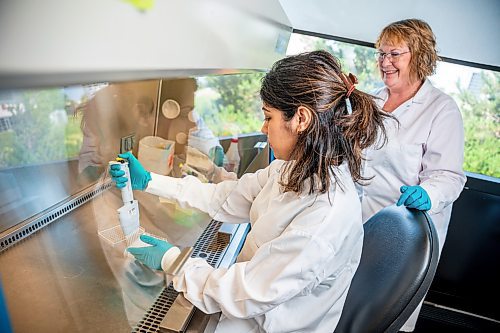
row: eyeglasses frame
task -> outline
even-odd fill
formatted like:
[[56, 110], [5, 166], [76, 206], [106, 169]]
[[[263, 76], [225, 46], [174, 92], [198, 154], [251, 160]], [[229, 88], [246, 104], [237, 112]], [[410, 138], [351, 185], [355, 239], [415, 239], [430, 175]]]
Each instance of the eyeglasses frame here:
[[[411, 52], [409, 49], [408, 51], [402, 52], [385, 52], [377, 51], [376, 53], [378, 61], [383, 62], [386, 57], [389, 56], [388, 60], [392, 63], [397, 62], [401, 55], [408, 53], [412, 53]], [[398, 54], [393, 54], [393, 53], [397, 53]]]

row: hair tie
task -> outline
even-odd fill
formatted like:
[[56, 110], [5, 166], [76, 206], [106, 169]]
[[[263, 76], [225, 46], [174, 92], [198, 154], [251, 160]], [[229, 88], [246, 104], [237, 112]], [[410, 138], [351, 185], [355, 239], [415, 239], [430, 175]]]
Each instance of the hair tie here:
[[349, 98], [352, 92], [356, 87], [355, 86], [358, 82], [357, 78], [354, 74], [350, 73], [347, 75], [341, 72], [340, 75], [340, 77], [347, 89], [346, 98]]
[[358, 82], [357, 78], [354, 74], [350, 73], [347, 75], [341, 72], [339, 76], [343, 82], [347, 89], [346, 98], [346, 105], [348, 113], [348, 114], [352, 114], [352, 108], [349, 97], [350, 97], [351, 93], [355, 90], [355, 86]]

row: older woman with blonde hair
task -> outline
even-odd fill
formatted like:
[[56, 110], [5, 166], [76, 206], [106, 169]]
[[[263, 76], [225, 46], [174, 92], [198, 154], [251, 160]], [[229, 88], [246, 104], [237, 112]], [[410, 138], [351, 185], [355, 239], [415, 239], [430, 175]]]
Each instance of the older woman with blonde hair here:
[[[394, 203], [423, 211], [428, 211], [437, 229], [441, 252], [444, 243], [451, 214], [452, 204], [459, 196], [466, 180], [463, 170], [464, 133], [461, 115], [457, 105], [452, 98], [433, 86], [427, 77], [434, 73], [439, 59], [436, 50], [436, 41], [434, 33], [427, 23], [418, 19], [408, 19], [389, 24], [381, 32], [376, 42], [378, 67], [385, 86], [374, 94], [379, 97], [379, 106], [397, 119], [399, 123], [387, 120], [388, 144], [379, 150], [370, 148], [365, 150], [363, 172], [363, 177], [374, 177], [369, 185], [359, 189], [362, 199], [363, 221], [367, 220], [381, 209]], [[413, 332], [420, 306], [401, 330]]]

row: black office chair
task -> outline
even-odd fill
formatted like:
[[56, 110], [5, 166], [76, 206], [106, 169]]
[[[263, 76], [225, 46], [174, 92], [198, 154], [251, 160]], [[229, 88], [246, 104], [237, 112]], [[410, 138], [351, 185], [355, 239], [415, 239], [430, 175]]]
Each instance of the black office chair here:
[[383, 209], [367, 221], [364, 226], [365, 233], [362, 254], [360, 264], [354, 276], [339, 323], [334, 333], [396, 332], [400, 329], [422, 300], [429, 289], [438, 264], [438, 240], [436, 231], [428, 214], [402, 206], [398, 207], [394, 205]]

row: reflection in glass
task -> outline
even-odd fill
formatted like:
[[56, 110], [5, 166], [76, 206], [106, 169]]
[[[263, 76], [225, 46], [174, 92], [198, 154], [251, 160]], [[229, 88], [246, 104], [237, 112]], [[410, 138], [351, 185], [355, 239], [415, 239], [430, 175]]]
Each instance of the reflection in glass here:
[[[1, 273], [9, 276], [4, 285], [12, 306], [11, 312], [15, 329], [31, 331], [34, 324], [22, 320], [26, 311], [35, 312], [43, 308], [44, 316], [56, 318], [55, 323], [37, 317], [38, 327], [43, 324], [55, 325], [55, 330], [66, 328], [78, 331], [88, 331], [88, 325], [97, 325], [105, 331], [108, 323], [118, 329], [133, 326], [139, 321], [168, 281], [160, 274], [142, 265], [125, 253], [127, 242], [110, 241], [107, 237], [121, 228], [117, 210], [124, 205], [120, 191], [113, 186], [104, 192], [96, 191], [109, 182], [107, 166], [121, 150], [129, 150], [146, 165], [146, 157], [158, 153], [147, 169], [176, 178], [194, 176], [201, 182], [216, 183], [237, 178], [237, 174], [224, 169], [231, 138], [238, 138], [237, 153], [241, 159], [237, 171], [240, 176], [261, 150], [253, 147], [267, 139], [259, 132], [263, 122], [257, 83], [260, 74], [242, 74], [228, 76], [97, 84], [86, 86], [0, 92], [0, 232], [22, 223], [39, 213], [53, 208], [73, 195], [93, 190], [98, 194], [91, 200], [0, 255]], [[141, 231], [164, 239], [181, 248], [193, 246], [211, 219], [206, 213], [139, 191], [133, 191], [138, 204]], [[37, 303], [31, 300], [31, 294], [18, 290], [39, 289]], [[165, 117], [162, 106], [168, 99], [169, 109]], [[231, 89], [237, 92], [237, 96], [231, 97]]]

